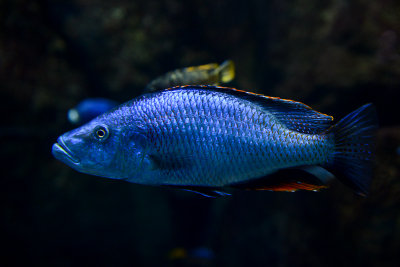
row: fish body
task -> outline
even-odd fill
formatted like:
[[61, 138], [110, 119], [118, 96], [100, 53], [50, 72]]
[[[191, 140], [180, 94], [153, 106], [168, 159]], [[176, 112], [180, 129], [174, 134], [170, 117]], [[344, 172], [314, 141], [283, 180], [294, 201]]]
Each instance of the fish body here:
[[73, 108], [68, 111], [68, 117], [69, 121], [73, 124], [82, 124], [86, 123], [99, 115], [108, 111], [119, 104], [115, 101], [104, 98], [89, 98], [80, 102], [77, 106]]
[[221, 83], [227, 83], [234, 79], [235, 73], [234, 63], [230, 60], [226, 60], [221, 64], [212, 63], [204, 65], [188, 67], [171, 71], [151, 81], [147, 86], [147, 91], [153, 91], [160, 90], [171, 87], [181, 85], [202, 85], [206, 84], [211, 85], [217, 85]]
[[[144, 95], [132, 100], [78, 128], [61, 136], [53, 147], [54, 156], [79, 171], [109, 178], [122, 179], [135, 183], [154, 185], [175, 186], [201, 192], [205, 189], [217, 192], [214, 188], [239, 187], [261, 190], [291, 191], [299, 189], [313, 190], [318, 189], [333, 176], [326, 169], [337, 169], [347, 173], [343, 181], [362, 194], [366, 193], [369, 182], [369, 161], [371, 160], [373, 131], [376, 127], [376, 120], [372, 106], [367, 105], [353, 113], [334, 126], [332, 117], [318, 112], [299, 102], [263, 96], [228, 88], [208, 86], [184, 86]], [[317, 177], [318, 182], [301, 181], [295, 177], [275, 176], [283, 171], [297, 169]], [[254, 181], [264, 181], [254, 185]], [[349, 123], [353, 128], [347, 128]]]

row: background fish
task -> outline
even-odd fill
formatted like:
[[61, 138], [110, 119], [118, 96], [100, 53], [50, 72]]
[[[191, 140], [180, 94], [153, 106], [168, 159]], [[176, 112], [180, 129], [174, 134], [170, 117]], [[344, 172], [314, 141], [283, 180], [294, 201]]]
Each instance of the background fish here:
[[260, 190], [293, 191], [300, 189], [309, 190], [317, 190], [324, 187], [333, 177], [332, 172], [343, 182], [360, 194], [367, 194], [370, 181], [370, 162], [372, 158], [374, 132], [377, 127], [376, 111], [371, 104], [364, 105], [335, 124], [332, 117], [318, 112], [299, 102], [264, 96], [228, 88], [208, 86], [184, 86], [145, 95], [132, 100], [78, 128], [62, 135], [53, 146], [53, 156], [80, 172], [142, 184], [172, 186], [195, 191], [208, 195], [224, 194], [224, 188], [231, 187]]
[[189, 67], [181, 69], [174, 70], [167, 73], [155, 79], [148, 84], [146, 88], [149, 91], [154, 91], [180, 85], [218, 85], [222, 83], [227, 83], [234, 79], [235, 73], [235, 69], [233, 61], [227, 60], [220, 64], [212, 63], [204, 65]]
[[80, 102], [77, 106], [73, 108], [68, 111], [68, 119], [71, 123], [76, 124], [82, 124], [87, 122], [91, 120], [101, 114], [111, 109], [119, 104], [118, 102], [109, 99], [103, 98], [89, 98]]
[[211, 262], [211, 261], [215, 259], [215, 253], [210, 248], [206, 247], [198, 247], [190, 249], [185, 248], [181, 247], [177, 247], [168, 252], [168, 259], [172, 261], [184, 261], [188, 263], [192, 262], [192, 264], [196, 263], [200, 264], [202, 263], [206, 264]]

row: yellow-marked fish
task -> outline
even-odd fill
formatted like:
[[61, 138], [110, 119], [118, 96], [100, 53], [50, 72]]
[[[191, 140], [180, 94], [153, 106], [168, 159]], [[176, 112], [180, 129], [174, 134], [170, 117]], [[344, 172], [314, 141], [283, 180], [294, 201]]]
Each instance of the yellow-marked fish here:
[[235, 73], [235, 69], [233, 61], [229, 60], [225, 60], [222, 64], [212, 63], [204, 65], [188, 67], [171, 71], [153, 80], [147, 85], [146, 90], [149, 91], [154, 91], [172, 87], [180, 85], [218, 85], [222, 83], [227, 83], [234, 79]]
[[334, 124], [332, 117], [316, 111], [304, 104], [290, 100], [264, 96], [229, 88], [209, 86], [181, 86], [140, 96], [105, 113], [86, 124], [61, 136], [53, 146], [53, 156], [80, 172], [116, 179], [122, 179], [133, 183], [177, 187], [211, 196], [226, 194], [225, 190], [232, 187], [245, 189], [282, 191], [317, 190], [324, 188], [334, 175], [361, 195], [367, 194], [371, 176], [371, 160], [373, 155], [374, 135], [377, 125], [376, 113], [372, 103], [362, 106]]

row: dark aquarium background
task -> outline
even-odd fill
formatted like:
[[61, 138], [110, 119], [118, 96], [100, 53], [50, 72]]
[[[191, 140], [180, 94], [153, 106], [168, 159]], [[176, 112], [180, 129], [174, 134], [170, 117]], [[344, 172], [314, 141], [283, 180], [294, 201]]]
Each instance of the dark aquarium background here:
[[[400, 2], [393, 0], [370, 1], [364, 0], [292, 0], [258, 0], [236, 1], [203, 0], [181, 1], [118, 0], [114, 1], [86, 0], [61, 1], [17, 0], [0, 0], [0, 138], [1, 142], [0, 217], [0, 266], [400, 266]], [[73, 128], [66, 116], [68, 110], [87, 97], [104, 97], [123, 102], [140, 95], [148, 82], [163, 73], [178, 68], [215, 62], [220, 63], [227, 59], [236, 63], [236, 79], [228, 85], [244, 90], [301, 101], [320, 111], [340, 118], [362, 105], [371, 101], [376, 105], [380, 122], [374, 174], [370, 195], [366, 198], [359, 197], [339, 182], [333, 183], [330, 189], [318, 193], [238, 192], [231, 197], [212, 199], [188, 192], [138, 185], [81, 174], [54, 159], [50, 148], [59, 135]]]

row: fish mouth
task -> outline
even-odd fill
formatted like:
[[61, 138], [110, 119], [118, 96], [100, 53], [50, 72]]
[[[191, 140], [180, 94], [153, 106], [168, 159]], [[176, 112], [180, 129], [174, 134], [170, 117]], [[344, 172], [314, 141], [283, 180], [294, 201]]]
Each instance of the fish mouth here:
[[54, 145], [53, 144], [52, 151], [53, 155], [58, 159], [64, 162], [71, 162], [75, 164], [77, 164], [81, 161], [76, 157], [74, 157], [72, 152], [71, 151], [65, 143], [62, 137], [60, 137]]

